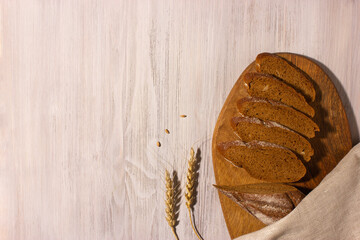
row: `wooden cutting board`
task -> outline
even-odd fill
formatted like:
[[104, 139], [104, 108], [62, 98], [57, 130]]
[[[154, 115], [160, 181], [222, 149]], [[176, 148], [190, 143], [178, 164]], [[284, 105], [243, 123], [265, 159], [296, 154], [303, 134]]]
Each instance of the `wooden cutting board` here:
[[[318, 185], [323, 178], [329, 173], [352, 147], [351, 138], [347, 117], [340, 98], [331, 80], [323, 70], [313, 61], [303, 56], [289, 53], [278, 53], [278, 55], [287, 59], [304, 71], [313, 79], [317, 94], [315, 102], [311, 104], [316, 113], [314, 119], [321, 129], [320, 133], [317, 133], [315, 138], [310, 140], [315, 152], [310, 162], [305, 163], [308, 170], [307, 175], [301, 180], [294, 184], [305, 193], [309, 192]], [[229, 122], [232, 117], [239, 115], [236, 106], [236, 102], [240, 99], [248, 95], [244, 85], [243, 78], [244, 74], [255, 71], [254, 61], [246, 68], [237, 81], [229, 94], [223, 107], [219, 115], [214, 131], [212, 145], [213, 163], [216, 181], [216, 185], [236, 185], [263, 182], [249, 176], [244, 169], [234, 167], [221, 156], [216, 149], [216, 145], [221, 142], [234, 140], [239, 138], [234, 134]], [[221, 193], [219, 193], [219, 196], [224, 216], [231, 239], [241, 235], [255, 231], [264, 227], [265, 225], [249, 214]]]

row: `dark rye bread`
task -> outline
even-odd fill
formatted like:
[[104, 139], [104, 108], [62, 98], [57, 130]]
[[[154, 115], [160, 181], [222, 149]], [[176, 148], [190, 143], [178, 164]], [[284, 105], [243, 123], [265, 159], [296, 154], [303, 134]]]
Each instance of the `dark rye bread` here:
[[230, 142], [224, 142], [217, 145], [218, 151], [229, 161], [235, 166], [243, 168], [254, 178], [270, 182], [294, 182], [299, 180], [306, 174], [306, 168], [293, 152], [290, 150], [275, 144], [266, 142], [256, 141], [246, 143], [242, 141], [234, 141]]
[[235, 186], [218, 186], [214, 185], [219, 191], [239, 205], [245, 210], [265, 224], [268, 225], [274, 223], [287, 215], [298, 205], [305, 196], [303, 193], [294, 187], [288, 185], [276, 183], [261, 183], [257, 184], [251, 184]]
[[267, 120], [276, 122], [289, 128], [309, 138], [313, 138], [315, 135], [315, 131], [319, 131], [319, 126], [315, 123], [308, 117], [302, 113], [288, 106], [275, 101], [257, 98], [251, 98], [247, 97], [239, 100], [237, 104], [238, 109], [240, 113], [246, 116], [258, 118], [262, 120]]
[[299, 91], [307, 97], [314, 102], [316, 93], [312, 82], [306, 74], [301, 70], [285, 59], [281, 57], [274, 54], [268, 53], [260, 53], [256, 58], [256, 70], [259, 72], [273, 75], [281, 79]]
[[281, 102], [298, 110], [312, 117], [315, 115], [315, 111], [306, 101], [303, 95], [298, 92], [290, 86], [283, 82], [277, 78], [271, 75], [253, 72], [245, 74], [244, 79], [245, 84], [248, 92], [250, 96], [255, 97], [268, 99], [277, 101]]
[[305, 138], [291, 130], [275, 122], [269, 121], [263, 121], [257, 118], [243, 116], [245, 117], [234, 117], [231, 121], [231, 125], [242, 141], [246, 142], [250, 142], [255, 140], [269, 142], [285, 147], [293, 151], [302, 156], [305, 161], [310, 161], [311, 157], [314, 153], [314, 151], [310, 144]]

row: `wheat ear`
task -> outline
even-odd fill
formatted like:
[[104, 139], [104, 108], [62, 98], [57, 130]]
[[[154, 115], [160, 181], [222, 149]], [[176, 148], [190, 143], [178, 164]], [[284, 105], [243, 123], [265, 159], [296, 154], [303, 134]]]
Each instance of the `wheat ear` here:
[[195, 153], [193, 148], [191, 148], [190, 153], [190, 158], [188, 162], [187, 180], [185, 196], [186, 201], [186, 205], [188, 209], [190, 221], [192, 227], [198, 239], [202, 240], [202, 238], [198, 232], [193, 221], [192, 215], [192, 211], [193, 205], [195, 201], [196, 196], [194, 195], [196, 194], [195, 190], [195, 186], [197, 179], [197, 171], [196, 167], [197, 161], [196, 163]]
[[165, 202], [166, 206], [166, 219], [176, 239], [177, 240], [178, 240], [178, 237], [175, 231], [176, 218], [176, 214], [175, 210], [176, 206], [175, 199], [175, 191], [174, 187], [173, 178], [172, 180], [169, 173], [166, 169], [165, 175], [166, 187], [166, 198]]

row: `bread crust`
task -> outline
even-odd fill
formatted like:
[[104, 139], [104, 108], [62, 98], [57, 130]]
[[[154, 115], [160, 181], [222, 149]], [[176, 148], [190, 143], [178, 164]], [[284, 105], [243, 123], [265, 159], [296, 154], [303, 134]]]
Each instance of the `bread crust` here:
[[260, 53], [256, 58], [255, 64], [257, 72], [265, 73], [273, 75], [281, 79], [299, 91], [303, 94], [310, 100], [313, 102], [315, 100], [316, 94], [314, 86], [309, 76], [296, 66], [292, 63], [285, 59], [275, 54], [267, 53]]
[[288, 148], [295, 152], [299, 155], [306, 161], [310, 161], [314, 153], [314, 151], [309, 142], [303, 137], [297, 133], [288, 128], [277, 123], [272, 121], [264, 121], [254, 117], [239, 116], [232, 118], [230, 123], [232, 127], [241, 140], [247, 142], [253, 141], [255, 140], [271, 142]]
[[314, 109], [309, 105], [303, 95], [295, 90], [294, 88], [284, 82], [280, 79], [268, 74], [253, 72], [251, 72], [244, 75], [244, 82], [248, 92], [250, 96], [254, 97], [270, 99], [272, 100], [281, 102], [293, 108], [306, 114], [311, 117], [314, 117], [315, 113]]
[[217, 146], [218, 151], [224, 156], [224, 159], [228, 161], [236, 167], [244, 168], [252, 177], [269, 182], [295, 182], [301, 179], [306, 174], [306, 168], [292, 151], [282, 146], [268, 142], [258, 141], [254, 141], [246, 143], [239, 140], [219, 143]]
[[[286, 105], [276, 101], [259, 98], [249, 97], [240, 99], [237, 103], [238, 111], [243, 115], [251, 117], [256, 117], [262, 120], [268, 120], [272, 121], [277, 122], [309, 138], [315, 137], [315, 132], [320, 131], [318, 125], [307, 116], [304, 114]], [[264, 110], [260, 112], [253, 107], [257, 105], [260, 108], [265, 107], [266, 111]], [[245, 104], [250, 103], [252, 107]], [[256, 104], [261, 103], [263, 104]]]
[[218, 186], [214, 185], [219, 191], [232, 200], [249, 213], [265, 224], [268, 225], [277, 221], [284, 217], [294, 209], [301, 201], [305, 196], [303, 193], [294, 187], [288, 185], [275, 183], [261, 183], [259, 184], [251, 184], [236, 186]]

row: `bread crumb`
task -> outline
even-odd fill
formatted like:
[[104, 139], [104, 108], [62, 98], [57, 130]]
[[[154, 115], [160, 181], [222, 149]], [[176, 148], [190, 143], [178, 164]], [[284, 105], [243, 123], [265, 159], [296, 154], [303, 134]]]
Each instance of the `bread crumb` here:
[[165, 129], [165, 133], [170, 134], [170, 131], [167, 129]]
[[159, 147], [161, 147], [161, 144], [158, 140], [157, 145]]

